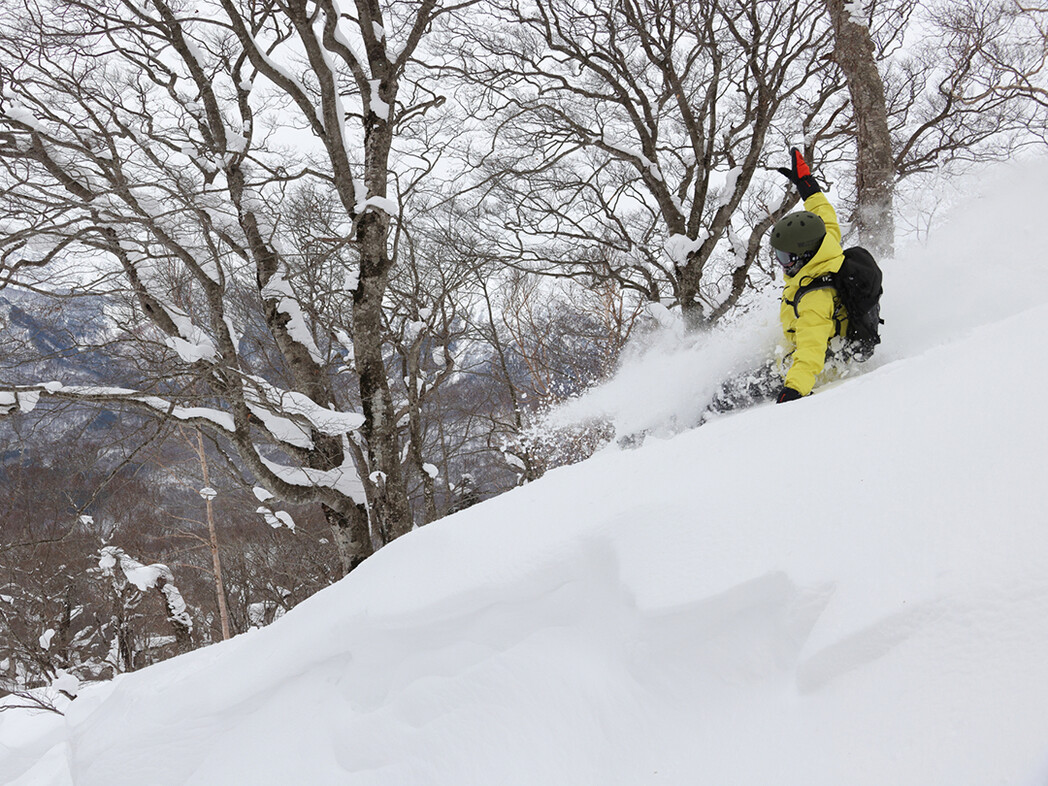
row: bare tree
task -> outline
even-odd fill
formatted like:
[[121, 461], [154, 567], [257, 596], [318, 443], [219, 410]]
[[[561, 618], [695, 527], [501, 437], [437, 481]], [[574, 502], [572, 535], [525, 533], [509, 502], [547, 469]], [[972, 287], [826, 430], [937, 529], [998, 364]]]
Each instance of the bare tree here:
[[1046, 12], [1036, 8], [1026, 8], [1012, 0], [962, 0], [958, 2], [939, 2], [922, 7], [921, 21], [929, 32], [911, 53], [894, 56], [885, 75], [897, 179], [933, 171], [953, 161], [972, 162], [1003, 160], [1030, 143], [1044, 145], [1048, 105], [1043, 100], [1043, 75], [1048, 56], [1045, 34]]
[[389, 334], [399, 364], [401, 400], [397, 410], [397, 423], [406, 423], [403, 455], [421, 489], [421, 521], [426, 524], [440, 516], [436, 492], [441, 465], [446, 479], [449, 459], [447, 440], [438, 438], [453, 426], [439, 423], [448, 416], [440, 404], [439, 393], [457, 371], [455, 347], [466, 339], [468, 309], [471, 301], [467, 288], [472, 285], [474, 271], [468, 257], [455, 248], [434, 238], [435, 228], [421, 230], [405, 237], [401, 251], [402, 262], [390, 285]]
[[764, 231], [792, 204], [778, 182], [760, 177], [769, 146], [777, 152], [803, 133], [811, 144], [839, 135], [840, 87], [829, 79], [830, 32], [820, 21], [821, 4], [749, 0], [677, 2], [650, 0], [521, 3], [499, 0], [482, 23], [460, 33], [470, 43], [463, 70], [482, 87], [498, 124], [495, 153], [485, 158], [500, 188], [486, 190], [484, 204], [493, 218], [513, 231], [514, 244], [501, 252], [541, 272], [591, 281], [612, 281], [651, 300], [679, 303], [695, 325], [717, 320], [742, 298]]
[[[144, 5], [116, 0], [96, 4], [61, 0], [26, 5], [0, 28], [0, 77], [4, 82], [3, 120], [12, 144], [4, 148], [4, 210], [11, 232], [0, 245], [5, 262], [0, 279], [27, 283], [27, 274], [73, 257], [90, 258], [131, 292], [126, 327], [152, 346], [169, 369], [136, 390], [45, 385], [9, 387], [21, 405], [40, 395], [148, 409], [207, 430], [232, 447], [265, 489], [290, 502], [320, 502], [325, 509], [346, 570], [412, 526], [383, 351], [383, 301], [393, 260], [390, 223], [398, 208], [388, 192], [396, 131], [443, 101], [406, 75], [414, 65], [413, 54], [435, 17], [450, 10], [431, 1], [389, 4], [365, 0], [344, 11], [332, 2], [216, 3], [205, 14], [161, 0]], [[311, 179], [324, 184], [338, 199], [337, 242], [352, 249], [355, 265], [350, 332], [363, 416], [341, 410], [347, 403], [327, 370], [337, 351], [335, 338], [317, 334], [291, 282], [295, 252], [285, 245], [280, 207], [288, 184]], [[320, 140], [298, 161], [278, 139], [278, 130], [292, 139], [297, 124]], [[245, 287], [257, 304], [259, 319], [235, 320]], [[242, 339], [253, 331], [265, 343], [266, 354], [246, 352]], [[276, 374], [260, 363], [274, 358]]]
[[104, 546], [99, 550], [97, 567], [93, 570], [108, 587], [112, 611], [109, 625], [102, 628], [111, 635], [112, 645], [108, 661], [116, 673], [132, 671], [144, 665], [139, 655], [158, 646], [136, 623], [140, 615], [138, 610], [149, 591], [154, 590], [166, 611], [166, 618], [180, 652], [189, 649], [193, 626], [193, 619], [168, 567], [159, 563], [144, 565], [116, 546]]
[[1011, 79], [1004, 80], [1003, 87], [1019, 91], [1041, 106], [1048, 109], [1048, 38], [1048, 6], [1021, 2], [1017, 0], [1014, 5], [1014, 10], [1023, 15], [1024, 21], [1021, 47], [1026, 56], [1017, 62], [1012, 62], [1007, 65], [1007, 72]]
[[[858, 16], [853, 5], [841, 0], [824, 0], [833, 27], [835, 41], [834, 56], [845, 76], [851, 98], [856, 140], [856, 203], [855, 216], [860, 242], [876, 256], [891, 256], [894, 252], [894, 202], [895, 164], [884, 84], [879, 70], [876, 46], [866, 18]], [[896, 17], [893, 21], [897, 30], [902, 27], [912, 8], [912, 2], [900, 7], [882, 7], [877, 11]]]
[[195, 443], [183, 432], [183, 436], [194, 451], [200, 466], [203, 485], [199, 492], [204, 501], [206, 514], [207, 544], [211, 559], [216, 603], [219, 614], [220, 628], [223, 641], [232, 637], [225, 586], [219, 546], [219, 541], [215, 518], [213, 501], [218, 492], [211, 487], [208, 458], [202, 433], [197, 429]]
[[[938, 169], [954, 161], [984, 161], [1005, 159], [1024, 144], [1044, 142], [1044, 71], [1048, 56], [1045, 40], [1046, 11], [1009, 0], [970, 0], [919, 4], [909, 0], [880, 0], [859, 5], [836, 0], [825, 0], [835, 35], [834, 59], [844, 75], [851, 98], [850, 113], [856, 139], [854, 220], [861, 242], [877, 254], [892, 254], [894, 229], [893, 187], [900, 179]], [[914, 48], [902, 49], [902, 39], [913, 24], [921, 25], [922, 41]]]

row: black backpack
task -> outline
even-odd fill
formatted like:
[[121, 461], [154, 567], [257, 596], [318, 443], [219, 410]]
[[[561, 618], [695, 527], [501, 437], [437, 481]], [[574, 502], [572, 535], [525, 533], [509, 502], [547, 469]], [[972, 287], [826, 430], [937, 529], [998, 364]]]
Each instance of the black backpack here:
[[856, 246], [844, 250], [844, 260], [838, 272], [817, 277], [807, 284], [799, 287], [792, 304], [799, 318], [798, 305], [803, 295], [813, 290], [831, 288], [836, 290], [838, 297], [846, 312], [848, 321], [847, 340], [852, 343], [857, 356], [863, 359], [869, 358], [880, 341], [879, 326], [884, 323], [880, 316], [880, 298], [882, 294], [882, 272], [872, 254], [864, 248]]

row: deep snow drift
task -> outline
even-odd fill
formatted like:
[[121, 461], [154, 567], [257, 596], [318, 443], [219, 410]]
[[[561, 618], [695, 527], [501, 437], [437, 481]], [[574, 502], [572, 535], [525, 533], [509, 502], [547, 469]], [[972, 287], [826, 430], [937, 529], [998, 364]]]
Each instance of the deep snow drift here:
[[[1048, 266], [1043, 248], [1048, 166], [1038, 163], [990, 183], [933, 236], [928, 249], [904, 249], [886, 269], [885, 342], [869, 372], [790, 405], [759, 407], [633, 450], [612, 450], [404, 537], [270, 627], [84, 691], [63, 719], [0, 714], [0, 781], [47, 786], [145, 784], [674, 784], [921, 785], [1043, 784], [1048, 781], [1048, 418], [1044, 413], [1048, 332]], [[692, 415], [694, 389], [712, 381], [657, 347], [619, 379], [577, 406], [637, 429]], [[702, 363], [703, 346], [677, 347], [682, 359]], [[635, 371], [646, 362], [664, 368], [659, 379]]]

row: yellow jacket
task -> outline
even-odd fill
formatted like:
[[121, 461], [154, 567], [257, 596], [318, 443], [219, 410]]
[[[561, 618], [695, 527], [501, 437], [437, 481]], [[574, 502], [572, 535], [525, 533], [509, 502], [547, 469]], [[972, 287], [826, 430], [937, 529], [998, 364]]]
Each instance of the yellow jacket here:
[[845, 335], [847, 328], [846, 316], [834, 288], [818, 289], [805, 294], [795, 310], [794, 301], [798, 289], [819, 277], [839, 270], [844, 260], [840, 228], [835, 211], [825, 195], [819, 192], [805, 200], [804, 208], [822, 218], [826, 227], [826, 236], [812, 259], [794, 276], [787, 276], [780, 306], [780, 318], [792, 361], [783, 383], [804, 395], [809, 394], [825, 364], [829, 341], [835, 335]]

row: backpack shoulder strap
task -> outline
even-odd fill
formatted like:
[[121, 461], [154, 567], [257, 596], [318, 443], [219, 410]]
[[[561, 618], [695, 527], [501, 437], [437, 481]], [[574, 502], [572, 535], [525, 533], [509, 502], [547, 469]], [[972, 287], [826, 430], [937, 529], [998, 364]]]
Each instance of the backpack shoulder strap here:
[[803, 285], [799, 287], [792, 301], [786, 301], [787, 304], [793, 306], [795, 312], [795, 316], [799, 319], [799, 303], [804, 295], [812, 291], [830, 288], [836, 288], [834, 276], [830, 273], [815, 278]]

